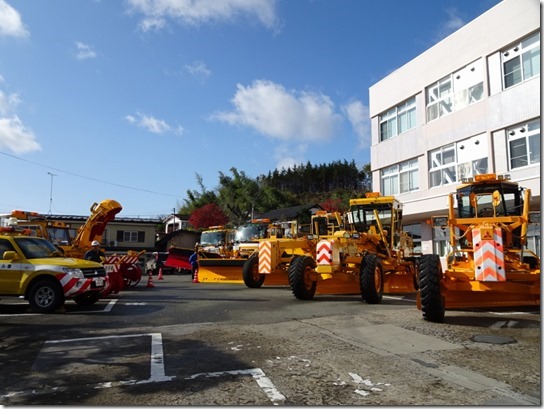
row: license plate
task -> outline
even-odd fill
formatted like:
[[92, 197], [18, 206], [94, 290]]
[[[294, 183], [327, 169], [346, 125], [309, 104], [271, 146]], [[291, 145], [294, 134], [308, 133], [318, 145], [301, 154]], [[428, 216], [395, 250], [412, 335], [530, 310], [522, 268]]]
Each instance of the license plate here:
[[98, 287], [103, 287], [104, 285], [104, 279], [102, 278], [95, 278], [94, 281], [95, 286]]

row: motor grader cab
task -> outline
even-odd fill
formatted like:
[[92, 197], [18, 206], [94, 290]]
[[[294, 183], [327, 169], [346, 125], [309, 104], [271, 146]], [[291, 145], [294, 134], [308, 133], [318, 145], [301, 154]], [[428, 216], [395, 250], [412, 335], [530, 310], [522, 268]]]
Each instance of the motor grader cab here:
[[443, 272], [439, 256], [433, 254], [421, 256], [419, 267], [419, 280], [420, 288], [417, 295], [417, 306], [422, 312], [424, 320], [443, 323], [446, 309], [540, 305], [540, 257], [526, 248], [528, 226], [531, 221], [530, 206], [530, 190], [521, 188], [506, 175], [484, 174], [463, 181], [456, 191], [448, 196], [449, 213], [447, 217], [434, 217], [431, 222], [434, 228], [449, 229], [449, 242], [451, 250], [446, 257], [446, 268]]
[[296, 257], [289, 266], [289, 281], [294, 297], [303, 300], [312, 299], [316, 292], [323, 294], [353, 294], [360, 293], [363, 300], [368, 303], [380, 303], [384, 293], [405, 293], [414, 292], [417, 287], [415, 268], [417, 257], [413, 250], [413, 240], [402, 229], [402, 204], [392, 196], [381, 196], [377, 193], [367, 193], [366, 198], [350, 199], [350, 209], [344, 214], [345, 223], [344, 228], [318, 241], [316, 246], [315, 257], [308, 256]]

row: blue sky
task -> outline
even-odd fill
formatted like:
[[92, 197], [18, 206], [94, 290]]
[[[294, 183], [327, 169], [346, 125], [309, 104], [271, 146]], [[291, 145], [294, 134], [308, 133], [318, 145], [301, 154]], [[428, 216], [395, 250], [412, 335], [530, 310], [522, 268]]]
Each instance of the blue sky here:
[[115, 198], [123, 207], [120, 217], [154, 217], [170, 214], [184, 202], [187, 190], [198, 190], [197, 173], [208, 190], [217, 187], [219, 171], [229, 175], [232, 166], [254, 178], [270, 171], [310, 161], [314, 165], [346, 160], [362, 166], [369, 162], [370, 127], [368, 113], [368, 90], [373, 84], [497, 4], [499, 0], [57, 0], [0, 0], [0, 171], [1, 179], [0, 214], [16, 209], [66, 215], [88, 215], [92, 203]]

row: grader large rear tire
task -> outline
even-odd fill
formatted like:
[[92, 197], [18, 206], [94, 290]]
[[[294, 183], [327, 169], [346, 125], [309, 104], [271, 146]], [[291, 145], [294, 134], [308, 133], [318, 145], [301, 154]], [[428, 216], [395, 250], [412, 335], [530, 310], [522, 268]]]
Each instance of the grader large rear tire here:
[[378, 304], [382, 301], [384, 286], [384, 278], [381, 264], [377, 256], [373, 254], [367, 254], [362, 261], [360, 276], [360, 286], [361, 296], [364, 301], [369, 304]]
[[312, 300], [316, 292], [317, 282], [313, 280], [312, 282], [310, 273], [315, 269], [315, 262], [311, 257], [305, 256], [294, 256], [290, 263], [288, 270], [289, 283], [293, 294], [297, 299], [304, 300]]
[[420, 257], [419, 266], [419, 274], [420, 298], [423, 317], [427, 321], [443, 323], [445, 314], [445, 301], [441, 294], [441, 281], [442, 275], [440, 259], [438, 255], [424, 255]]
[[259, 288], [263, 285], [265, 278], [265, 274], [259, 274], [258, 268], [259, 258], [255, 255], [251, 255], [246, 261], [243, 266], [242, 272], [243, 278], [245, 285], [249, 288]]

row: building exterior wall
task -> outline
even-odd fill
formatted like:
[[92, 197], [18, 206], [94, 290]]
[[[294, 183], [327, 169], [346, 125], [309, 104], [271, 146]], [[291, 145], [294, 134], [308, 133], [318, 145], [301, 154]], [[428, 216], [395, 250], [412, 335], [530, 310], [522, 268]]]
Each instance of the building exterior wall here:
[[[508, 133], [529, 123], [540, 123], [540, 73], [509, 87], [503, 86], [505, 51], [516, 52], [515, 45], [540, 31], [540, 5], [538, 0], [504, 0], [497, 5], [372, 86], [369, 91], [372, 141], [371, 150], [371, 162], [373, 190], [386, 194], [382, 180], [392, 166], [417, 166], [417, 174], [413, 182], [414, 187], [394, 195], [404, 204], [404, 223], [419, 225], [422, 251], [426, 253], [436, 252], [432, 228], [425, 222], [432, 215], [447, 213], [447, 195], [455, 190], [462, 177], [453, 182], [432, 186], [431, 163], [435, 157], [432, 152], [453, 144], [459, 168], [477, 159], [486, 173], [508, 174], [522, 186], [532, 190], [531, 210], [540, 210], [540, 162], [516, 168], [510, 167]], [[470, 79], [472, 75], [480, 75], [482, 80], [480, 99], [430, 121], [428, 103], [431, 99], [431, 86], [449, 76], [454, 86]], [[406, 100], [415, 105], [415, 126], [384, 140], [381, 131], [384, 119], [393, 108], [398, 110]], [[467, 168], [457, 173], [474, 171]]]

